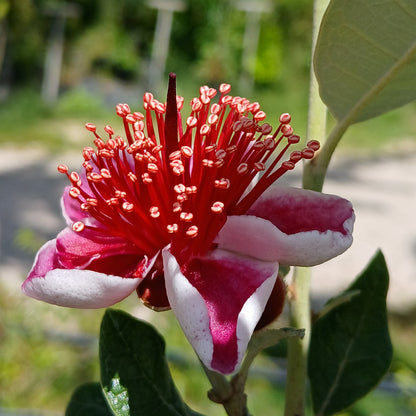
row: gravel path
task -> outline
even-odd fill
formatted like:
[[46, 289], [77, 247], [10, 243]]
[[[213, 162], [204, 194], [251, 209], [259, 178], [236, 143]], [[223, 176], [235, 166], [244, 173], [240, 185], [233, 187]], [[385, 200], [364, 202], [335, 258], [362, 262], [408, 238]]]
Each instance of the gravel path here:
[[370, 160], [335, 161], [330, 171], [323, 192], [338, 194], [352, 201], [356, 215], [353, 245], [347, 252], [337, 258], [315, 268], [312, 283], [314, 297], [326, 299], [331, 295], [345, 288], [366, 266], [379, 247], [383, 251], [390, 273], [390, 285], [388, 297], [388, 303], [391, 309], [403, 311], [416, 306], [416, 153], [405, 156], [387, 157]]
[[[340, 159], [333, 162], [323, 191], [340, 195], [352, 201], [356, 212], [356, 222], [353, 247], [343, 255], [315, 268], [313, 273], [312, 290], [314, 305], [319, 306], [331, 296], [348, 286], [355, 276], [363, 270], [378, 248], [382, 249], [387, 261], [391, 276], [390, 290], [388, 300], [391, 309], [403, 311], [416, 306], [416, 152], [403, 156], [394, 156], [375, 159]], [[0, 201], [0, 279], [10, 282], [12, 291], [19, 291], [21, 282], [32, 263], [33, 255], [24, 245], [24, 233], [31, 229], [40, 240], [54, 237], [64, 224], [60, 214], [59, 199], [63, 188], [67, 183], [66, 178], [56, 172], [56, 165], [61, 162], [73, 167], [79, 166], [80, 156], [72, 154], [61, 156], [59, 160], [47, 158], [45, 151], [35, 148], [18, 151], [12, 148], [3, 148], [0, 152], [0, 188], [2, 197]], [[295, 184], [299, 184], [299, 173], [295, 173], [289, 180]]]

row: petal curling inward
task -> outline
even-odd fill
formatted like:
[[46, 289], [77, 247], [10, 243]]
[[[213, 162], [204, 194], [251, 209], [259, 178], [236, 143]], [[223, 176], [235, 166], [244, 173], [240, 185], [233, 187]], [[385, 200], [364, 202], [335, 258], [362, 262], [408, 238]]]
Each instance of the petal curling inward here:
[[245, 216], [229, 216], [225, 224], [214, 241], [221, 248], [268, 261], [276, 260], [281, 264], [297, 266], [313, 266], [324, 262], [344, 252], [352, 243], [352, 232], [355, 216], [350, 202], [336, 196], [323, 194], [316, 192], [292, 188], [274, 187], [257, 201]]
[[299, 188], [289, 187], [274, 185], [263, 193], [247, 212], [248, 215], [253, 215], [270, 221], [284, 233], [289, 235], [304, 232], [316, 230], [323, 233], [327, 231], [338, 232], [344, 235], [350, 234], [352, 231], [350, 222], [345, 222], [354, 216], [351, 203], [347, 200], [337, 196]]
[[59, 265], [56, 253], [56, 238], [47, 242], [41, 247], [36, 255], [31, 271], [30, 271], [26, 281], [31, 279], [35, 277], [45, 276], [49, 272], [54, 269], [60, 266]]
[[121, 301], [133, 292], [137, 287], [142, 279], [123, 278], [118, 276], [108, 275], [88, 270], [76, 270], [54, 269], [46, 274], [45, 277], [35, 277], [26, 279], [22, 286], [22, 290], [24, 294], [35, 299], [60, 306], [85, 309], [91, 309], [108, 307]]
[[[121, 238], [103, 234], [98, 232], [90, 231], [86, 234], [77, 233], [68, 228], [66, 228], [58, 234], [57, 238], [56, 247], [59, 262], [63, 268], [78, 268], [82, 269], [87, 268], [94, 262], [104, 261], [110, 257], [118, 257], [119, 259], [125, 256], [132, 257], [128, 260], [132, 267], [140, 261], [143, 256], [138, 251], [136, 247]], [[104, 266], [97, 269], [107, 274], [111, 274], [109, 269]], [[112, 260], [113, 266], [120, 266], [123, 262], [116, 264]], [[109, 267], [112, 263], [107, 261]], [[120, 271], [117, 275], [123, 275]]]
[[172, 309], [189, 341], [196, 351], [202, 362], [209, 368], [222, 373], [227, 374], [237, 370], [241, 362], [254, 329], [261, 316], [276, 280], [278, 271], [278, 263], [261, 261], [222, 250], [215, 250], [205, 257], [193, 258], [181, 269], [175, 258], [168, 249], [164, 249], [163, 254], [167, 293]]

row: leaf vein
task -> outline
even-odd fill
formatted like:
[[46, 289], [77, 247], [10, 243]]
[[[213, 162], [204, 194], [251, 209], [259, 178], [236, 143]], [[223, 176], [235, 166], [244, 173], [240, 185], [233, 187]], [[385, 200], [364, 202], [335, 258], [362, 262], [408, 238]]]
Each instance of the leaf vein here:
[[320, 409], [317, 413], [317, 416], [324, 415], [324, 412], [339, 385], [339, 381], [341, 378], [347, 364], [354, 361], [349, 358], [350, 352], [354, 344], [357, 339], [357, 334], [361, 332], [361, 328], [363, 324], [364, 317], [367, 315], [368, 311], [371, 307], [370, 303], [365, 303], [364, 311], [361, 315], [357, 325], [354, 332], [354, 335], [349, 338], [349, 341], [345, 350], [344, 358], [341, 361], [337, 373], [330, 389]]

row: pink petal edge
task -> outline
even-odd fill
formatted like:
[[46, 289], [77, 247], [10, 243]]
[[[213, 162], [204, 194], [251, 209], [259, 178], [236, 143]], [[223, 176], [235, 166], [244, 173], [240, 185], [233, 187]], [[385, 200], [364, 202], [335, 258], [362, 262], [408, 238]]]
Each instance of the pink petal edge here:
[[29, 280], [35, 277], [44, 276], [50, 271], [58, 267], [58, 262], [56, 254], [56, 238], [45, 243], [38, 251], [34, 260], [34, 262], [26, 280]]

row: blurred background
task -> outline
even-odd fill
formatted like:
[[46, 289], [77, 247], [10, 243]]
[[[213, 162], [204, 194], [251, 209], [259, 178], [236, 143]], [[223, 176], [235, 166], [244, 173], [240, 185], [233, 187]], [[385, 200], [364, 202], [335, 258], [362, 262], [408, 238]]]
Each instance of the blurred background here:
[[[81, 150], [93, 140], [83, 126], [90, 121], [102, 129], [107, 123], [122, 132], [113, 108], [120, 102], [128, 102], [133, 110], [140, 110], [143, 93], [150, 89], [159, 100], [164, 101], [168, 72], [176, 72], [179, 93], [188, 103], [203, 83], [215, 87], [224, 81], [233, 85], [232, 93], [260, 102], [272, 125], [282, 112], [292, 113], [295, 132], [304, 137], [306, 126], [312, 9], [312, 0], [76, 0], [69, 2], [46, 0], [0, 0], [0, 415], [61, 415], [76, 385], [99, 379], [97, 337], [103, 311], [78, 311], [47, 305], [21, 296], [20, 286], [30, 268], [37, 249], [64, 226], [58, 202], [67, 179], [56, 171], [57, 163], [64, 163], [76, 170], [82, 161]], [[391, 274], [391, 288], [388, 301], [395, 355], [391, 370], [377, 389], [344, 415], [413, 415], [416, 411], [416, 325], [416, 225], [414, 219], [416, 204], [416, 105], [412, 103], [376, 119], [352, 127], [347, 133], [330, 168], [324, 191], [340, 194], [353, 202], [357, 216], [354, 245], [346, 254], [314, 269], [313, 306], [316, 311], [333, 295], [346, 287], [365, 266], [379, 246], [384, 251]], [[222, 409], [205, 398], [209, 386], [198, 366], [198, 362], [170, 312], [156, 314], [145, 308], [132, 296], [119, 306], [135, 315], [152, 322], [166, 338], [169, 361], [177, 386], [190, 406], [209, 415], [222, 415]], [[284, 348], [276, 348], [256, 360], [248, 387], [249, 407], [254, 415], [282, 415], [285, 373]], [[283, 181], [300, 186], [299, 169]], [[277, 325], [286, 325], [284, 316]]]

